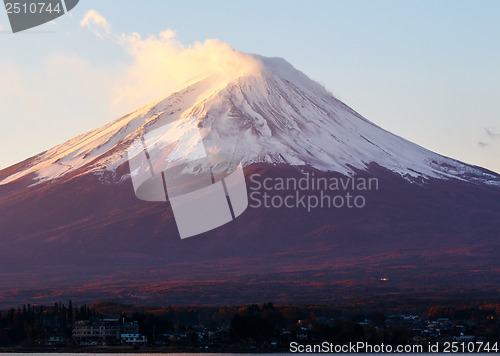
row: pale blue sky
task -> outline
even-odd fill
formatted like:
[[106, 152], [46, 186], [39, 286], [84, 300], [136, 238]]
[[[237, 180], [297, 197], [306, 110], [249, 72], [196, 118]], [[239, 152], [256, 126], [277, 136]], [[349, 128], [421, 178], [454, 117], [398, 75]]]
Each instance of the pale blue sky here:
[[[323, 84], [335, 95], [370, 120], [386, 129], [439, 153], [500, 172], [500, 20], [500, 1], [395, 1], [179, 1], [143, 0], [139, 2], [90, 0], [80, 0], [80, 4], [69, 15], [25, 33], [11, 34], [5, 11], [0, 8], [0, 110], [2, 150], [0, 154], [0, 169], [106, 123], [132, 109], [126, 105], [110, 107], [105, 83], [113, 80], [107, 73], [117, 73], [133, 60], [117, 42], [109, 38], [101, 39], [80, 24], [87, 10], [95, 9], [107, 20], [115, 34], [138, 32], [143, 38], [151, 34], [158, 34], [168, 28], [176, 31], [177, 39], [186, 45], [216, 38], [244, 52], [283, 57], [304, 73]], [[168, 93], [159, 93], [158, 98]]]

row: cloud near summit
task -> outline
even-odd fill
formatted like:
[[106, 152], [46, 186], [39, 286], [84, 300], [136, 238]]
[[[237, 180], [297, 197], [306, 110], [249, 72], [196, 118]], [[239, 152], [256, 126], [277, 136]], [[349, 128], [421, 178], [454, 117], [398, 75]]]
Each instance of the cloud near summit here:
[[98, 12], [95, 10], [89, 10], [85, 15], [79, 25], [86, 27], [91, 31], [97, 36], [102, 39], [111, 36], [111, 27], [107, 20]]
[[234, 78], [240, 75], [258, 70], [260, 62], [252, 56], [233, 49], [231, 46], [216, 39], [209, 39], [202, 43], [197, 41], [192, 45], [184, 45], [177, 39], [174, 30], [168, 29], [157, 35], [150, 35], [144, 39], [139, 33], [123, 34], [118, 35], [112, 32], [112, 27], [104, 17], [95, 10], [89, 10], [79, 25], [86, 27], [99, 38], [112, 41], [122, 47], [129, 57], [130, 61], [122, 67], [118, 77], [114, 81], [113, 91], [115, 99], [113, 104], [120, 105], [125, 103], [130, 106], [131, 110], [143, 105], [150, 101], [166, 96], [169, 92], [192, 78], [203, 75], [216, 73], [228, 79]]

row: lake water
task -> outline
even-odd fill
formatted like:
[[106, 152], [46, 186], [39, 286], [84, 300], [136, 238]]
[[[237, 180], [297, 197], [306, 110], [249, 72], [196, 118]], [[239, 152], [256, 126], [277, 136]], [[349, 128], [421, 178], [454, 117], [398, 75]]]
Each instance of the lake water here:
[[[237, 356], [248, 355], [271, 356], [287, 356], [294, 355], [294, 353], [260, 353], [262, 354], [254, 353], [67, 353], [61, 352], [56, 354], [59, 355], [91, 356], [116, 355], [139, 356], [157, 356], [161, 355], [178, 356]], [[0, 353], [0, 356], [10, 356], [14, 355], [31, 356], [45, 356], [49, 353]], [[487, 353], [455, 353], [455, 355], [467, 355], [471, 356], [476, 355], [491, 355]], [[439, 353], [416, 353], [416, 355], [436, 355]], [[323, 355], [325, 354], [313, 353], [301, 353], [310, 356], [318, 355]], [[382, 353], [364, 353], [363, 356], [375, 355], [379, 355]], [[355, 353], [336, 353], [336, 355], [352, 355]], [[405, 355], [410, 355], [410, 353], [405, 353]], [[450, 355], [450, 353], [446, 353], [445, 355]]]

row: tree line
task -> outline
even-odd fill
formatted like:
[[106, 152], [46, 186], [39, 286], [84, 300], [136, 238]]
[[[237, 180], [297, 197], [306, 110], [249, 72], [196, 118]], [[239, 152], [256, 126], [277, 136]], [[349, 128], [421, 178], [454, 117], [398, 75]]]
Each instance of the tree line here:
[[75, 321], [82, 320], [87, 320], [93, 317], [98, 318], [103, 316], [96, 312], [95, 308], [88, 307], [88, 305], [74, 306], [70, 299], [67, 305], [60, 302], [56, 303], [52, 306], [38, 305], [33, 305], [29, 304], [17, 309], [13, 308], [6, 311], [0, 311], [0, 345], [30, 345], [34, 343], [38, 340], [45, 340], [52, 336], [60, 336], [66, 338], [71, 338], [72, 330]]

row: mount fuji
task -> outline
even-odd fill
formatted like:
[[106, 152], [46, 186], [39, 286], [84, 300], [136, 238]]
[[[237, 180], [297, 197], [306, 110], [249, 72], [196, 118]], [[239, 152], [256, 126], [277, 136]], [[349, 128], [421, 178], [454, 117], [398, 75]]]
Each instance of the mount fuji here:
[[[281, 58], [269, 58], [253, 55], [252, 66], [244, 66], [228, 73], [207, 73], [194, 78], [162, 99], [153, 102], [100, 128], [79, 136], [0, 172], [0, 305], [6, 306], [68, 298], [83, 301], [110, 299], [133, 303], [166, 304], [211, 304], [260, 302], [264, 299], [279, 302], [329, 302], [348, 297], [398, 295], [494, 295], [498, 294], [500, 264], [496, 257], [500, 252], [500, 175], [432, 152], [380, 128], [338, 100], [325, 89]], [[127, 149], [140, 136], [163, 125], [195, 116], [199, 127], [207, 132], [204, 145], [223, 143], [222, 150], [238, 158], [243, 165], [246, 177], [258, 172], [262, 177], [302, 177], [307, 174], [323, 177], [377, 177], [381, 189], [366, 194], [367, 206], [362, 209], [319, 209], [315, 210], [250, 208], [240, 217], [227, 225], [187, 240], [179, 240], [171, 208], [167, 204], [144, 202], [134, 196], [127, 159]], [[180, 137], [184, 134], [182, 125], [177, 125], [172, 134]]]

